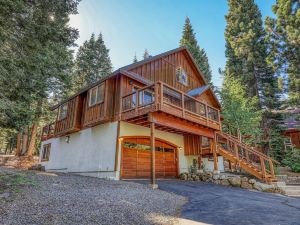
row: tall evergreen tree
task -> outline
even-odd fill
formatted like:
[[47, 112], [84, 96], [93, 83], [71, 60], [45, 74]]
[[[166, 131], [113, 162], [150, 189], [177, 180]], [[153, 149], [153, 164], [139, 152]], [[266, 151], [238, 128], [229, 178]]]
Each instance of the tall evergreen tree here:
[[[29, 125], [38, 123], [43, 115], [47, 113], [47, 106], [49, 98], [62, 96], [70, 83], [70, 77], [72, 65], [72, 52], [70, 49], [78, 36], [78, 30], [71, 28], [68, 24], [70, 14], [76, 14], [77, 10], [78, 0], [58, 1], [44, 1], [40, 0], [30, 1], [15, 0], [17, 1], [2, 1], [0, 5], [0, 82], [1, 95], [0, 97], [1, 117], [5, 119], [0, 121], [0, 126], [14, 129], [18, 129], [25, 125]], [[6, 104], [1, 104], [4, 102], [2, 101], [11, 103], [9, 109]]]
[[199, 46], [197, 41], [196, 39], [196, 35], [193, 29], [189, 18], [187, 17], [186, 17], [184, 26], [181, 40], [180, 41], [180, 46], [184, 46], [189, 50], [193, 57], [198, 67], [199, 67], [208, 83], [211, 83], [212, 74], [211, 70], [205, 50]]
[[274, 72], [270, 66], [269, 67], [266, 60], [267, 56], [267, 46], [265, 40], [265, 33], [260, 12], [254, 0], [228, 0], [229, 10], [228, 14], [226, 16], [227, 23], [225, 32], [226, 46], [226, 50], [225, 54], [227, 59], [226, 66], [226, 75], [228, 75], [241, 79], [242, 84], [246, 85], [246, 89], [249, 96], [260, 96], [260, 105], [269, 109], [275, 108], [278, 106], [277, 91], [277, 80], [274, 75]]
[[94, 34], [92, 34], [90, 39], [84, 42], [80, 47], [77, 53], [75, 63], [75, 74], [74, 81], [75, 89], [79, 89], [86, 85], [88, 85], [108, 75], [112, 72], [112, 66], [111, 61], [109, 55], [109, 51], [106, 47], [103, 40], [101, 32], [96, 39]]
[[143, 55], [143, 59], [146, 59], [150, 57], [149, 53], [147, 49], [146, 48]]
[[134, 63], [138, 62], [136, 54], [134, 56], [133, 63]]
[[268, 34], [267, 39], [271, 50], [269, 55], [268, 60], [271, 64], [276, 72], [282, 76], [283, 75], [288, 74], [288, 93], [289, 101], [290, 105], [295, 106], [300, 106], [300, 30], [299, 32], [300, 24], [300, 4], [299, 0], [277, 0], [275, 4], [272, 9], [277, 18], [266, 17], [266, 25]]

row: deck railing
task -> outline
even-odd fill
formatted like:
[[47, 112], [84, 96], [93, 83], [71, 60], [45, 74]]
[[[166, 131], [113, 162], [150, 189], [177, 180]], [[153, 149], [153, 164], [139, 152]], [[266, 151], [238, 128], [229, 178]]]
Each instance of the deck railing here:
[[42, 128], [42, 134], [41, 138], [42, 140], [46, 140], [54, 136], [55, 127], [55, 123], [53, 123], [55, 122], [51, 123], [47, 125]]
[[156, 111], [163, 111], [170, 114], [184, 118], [188, 120], [208, 126], [213, 126], [213, 128], [220, 129], [220, 114], [219, 110], [213, 107], [202, 101], [190, 96], [183, 92], [162, 82], [157, 82], [157, 83], [144, 87], [122, 97], [122, 114], [125, 115], [125, 118], [129, 118], [137, 116], [147, 112]]

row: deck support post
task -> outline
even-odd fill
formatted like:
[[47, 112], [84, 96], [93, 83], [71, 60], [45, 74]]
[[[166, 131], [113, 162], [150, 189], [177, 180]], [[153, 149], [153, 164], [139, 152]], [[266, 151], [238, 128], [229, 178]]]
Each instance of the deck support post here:
[[216, 133], [214, 133], [213, 146], [213, 150], [214, 166], [214, 173], [219, 173], [218, 167], [218, 163], [217, 150], [217, 137]]
[[155, 124], [151, 119], [150, 126], [150, 136], [151, 152], [151, 184], [150, 184], [152, 189], [157, 189], [158, 187], [155, 180]]

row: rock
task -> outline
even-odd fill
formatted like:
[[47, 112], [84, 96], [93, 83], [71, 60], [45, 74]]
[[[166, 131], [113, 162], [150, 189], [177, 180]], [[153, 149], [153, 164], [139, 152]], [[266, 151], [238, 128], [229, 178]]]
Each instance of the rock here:
[[274, 185], [270, 184], [260, 183], [262, 182], [257, 182], [253, 185], [254, 189], [255, 189], [259, 191], [268, 192], [274, 192], [275, 190], [276, 189]]
[[226, 179], [226, 176], [223, 174], [224, 175], [220, 175], [220, 179], [222, 180]]
[[191, 178], [191, 174], [189, 174], [187, 175], [188, 179]]
[[208, 172], [205, 174], [208, 178], [212, 178], [213, 176], [212, 172]]
[[199, 176], [195, 176], [194, 179], [194, 181], [199, 181], [199, 179], [200, 181]]
[[217, 175], [213, 175], [213, 179], [216, 180], [217, 180], [221, 177], [220, 176], [216, 174]]
[[189, 181], [193, 181], [193, 179], [191, 178], [186, 179]]
[[239, 177], [230, 177], [228, 180], [230, 184], [234, 187], [240, 187], [241, 185], [241, 178]]
[[241, 178], [242, 182], [248, 182], [248, 178], [247, 177], [243, 177]]
[[256, 180], [254, 179], [249, 179], [248, 183], [249, 182], [251, 184], [255, 184], [256, 182]]
[[214, 180], [213, 184], [214, 183], [218, 185], [219, 185], [221, 184], [221, 180]]
[[213, 179], [211, 178], [209, 178], [205, 181], [208, 182], [213, 182]]
[[11, 193], [7, 192], [2, 193], [0, 195], [0, 199], [5, 199], [10, 197], [11, 195]]
[[254, 186], [247, 181], [243, 181], [242, 180], [241, 187], [247, 189], [252, 189], [253, 187]]
[[183, 180], [187, 180], [187, 174], [182, 174], [181, 179]]
[[229, 181], [227, 179], [223, 179], [222, 181], [221, 179], [221, 185], [228, 186], [230, 185]]

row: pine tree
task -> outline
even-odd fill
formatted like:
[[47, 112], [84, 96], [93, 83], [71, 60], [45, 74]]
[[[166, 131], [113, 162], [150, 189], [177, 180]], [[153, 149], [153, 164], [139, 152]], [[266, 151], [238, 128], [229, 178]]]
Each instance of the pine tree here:
[[143, 59], [146, 59], [150, 57], [149, 53], [147, 49], [146, 48], [143, 55]]
[[273, 67], [276, 72], [281, 75], [288, 74], [288, 92], [289, 102], [291, 106], [300, 106], [300, 34], [299, 30], [300, 24], [300, 5], [299, 0], [277, 0], [275, 4], [272, 9], [277, 18], [266, 17], [266, 29], [268, 33], [267, 39], [271, 50], [269, 55], [268, 60]]
[[133, 63], [134, 63], [138, 62], [136, 54], [134, 56]]
[[242, 84], [246, 86], [247, 93], [250, 97], [259, 96], [261, 106], [270, 109], [278, 107], [277, 80], [271, 67], [268, 65], [266, 60], [267, 56], [267, 46], [265, 42], [265, 32], [264, 30], [260, 12], [254, 0], [228, 0], [229, 10], [228, 14], [226, 16], [227, 23], [225, 32], [226, 46], [226, 50], [225, 54], [227, 59], [226, 66], [226, 74], [241, 79]]
[[[62, 97], [70, 83], [72, 63], [72, 52], [69, 48], [75, 45], [75, 41], [78, 36], [78, 31], [70, 27], [68, 23], [70, 14], [77, 14], [78, 0], [60, 1], [27, 1], [17, 0], [15, 1], [2, 1], [0, 6], [0, 87], [2, 95], [0, 97], [1, 117], [0, 126], [12, 129], [19, 129], [25, 125], [37, 124], [48, 111], [49, 98], [54, 98]], [[2, 102], [4, 101], [10, 103], [10, 109]]]
[[184, 26], [181, 40], [180, 41], [180, 46], [184, 46], [189, 50], [193, 57], [197, 65], [202, 72], [204, 76], [206, 81], [211, 84], [211, 80], [212, 76], [211, 69], [208, 60], [208, 58], [204, 49], [200, 48], [196, 39], [196, 34], [195, 34], [191, 24], [190, 19], [186, 17]]
[[94, 33], [92, 34], [90, 39], [84, 42], [80, 47], [77, 53], [75, 63], [75, 68], [74, 87], [76, 91], [86, 85], [88, 85], [108, 75], [112, 72], [112, 66], [111, 61], [109, 55], [109, 51], [106, 47], [103, 40], [101, 32], [96, 40]]

